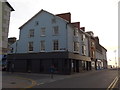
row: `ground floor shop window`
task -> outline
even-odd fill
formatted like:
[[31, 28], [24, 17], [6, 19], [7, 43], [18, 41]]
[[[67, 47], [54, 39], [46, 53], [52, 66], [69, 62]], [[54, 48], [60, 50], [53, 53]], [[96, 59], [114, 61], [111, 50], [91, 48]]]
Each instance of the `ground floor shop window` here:
[[95, 62], [93, 60], [91, 63], [92, 68], [94, 69], [95, 67]]
[[72, 60], [71, 65], [73, 73], [74, 71], [75, 73], [75, 60]]
[[82, 61], [82, 66], [83, 70], [86, 70], [87, 66], [86, 61]]

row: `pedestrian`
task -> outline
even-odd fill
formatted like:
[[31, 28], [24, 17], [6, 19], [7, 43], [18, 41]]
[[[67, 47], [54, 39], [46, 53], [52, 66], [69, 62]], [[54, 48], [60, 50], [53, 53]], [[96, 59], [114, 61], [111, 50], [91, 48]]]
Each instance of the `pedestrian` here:
[[55, 68], [53, 64], [50, 68], [51, 77], [53, 80], [53, 76], [55, 69]]

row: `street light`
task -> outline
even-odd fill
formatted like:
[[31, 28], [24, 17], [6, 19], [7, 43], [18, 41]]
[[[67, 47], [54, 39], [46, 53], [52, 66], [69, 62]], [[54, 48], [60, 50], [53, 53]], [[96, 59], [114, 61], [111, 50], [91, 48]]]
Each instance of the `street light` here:
[[114, 50], [115, 56], [115, 63], [117, 69], [117, 65], [116, 56], [116, 50]]

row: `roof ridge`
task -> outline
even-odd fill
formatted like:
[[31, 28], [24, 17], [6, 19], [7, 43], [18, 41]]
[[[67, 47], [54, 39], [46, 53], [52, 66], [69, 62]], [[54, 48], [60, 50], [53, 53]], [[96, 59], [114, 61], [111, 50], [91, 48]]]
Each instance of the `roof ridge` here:
[[52, 15], [60, 18], [61, 19], [62, 19], [67, 22], [68, 21], [64, 19], [51, 13], [45, 10], [41, 9], [40, 11], [33, 16], [26, 22], [21, 26], [20, 25], [19, 29], [22, 29], [23, 25], [24, 26], [35, 17], [43, 11], [48, 13]]

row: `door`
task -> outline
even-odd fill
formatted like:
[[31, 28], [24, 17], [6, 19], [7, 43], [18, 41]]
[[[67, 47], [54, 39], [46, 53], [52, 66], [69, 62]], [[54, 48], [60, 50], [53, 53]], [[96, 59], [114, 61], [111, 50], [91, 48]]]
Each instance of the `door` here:
[[32, 62], [30, 61], [33, 61], [29, 59], [28, 61], [27, 59], [27, 72], [31, 72], [32, 70]]

